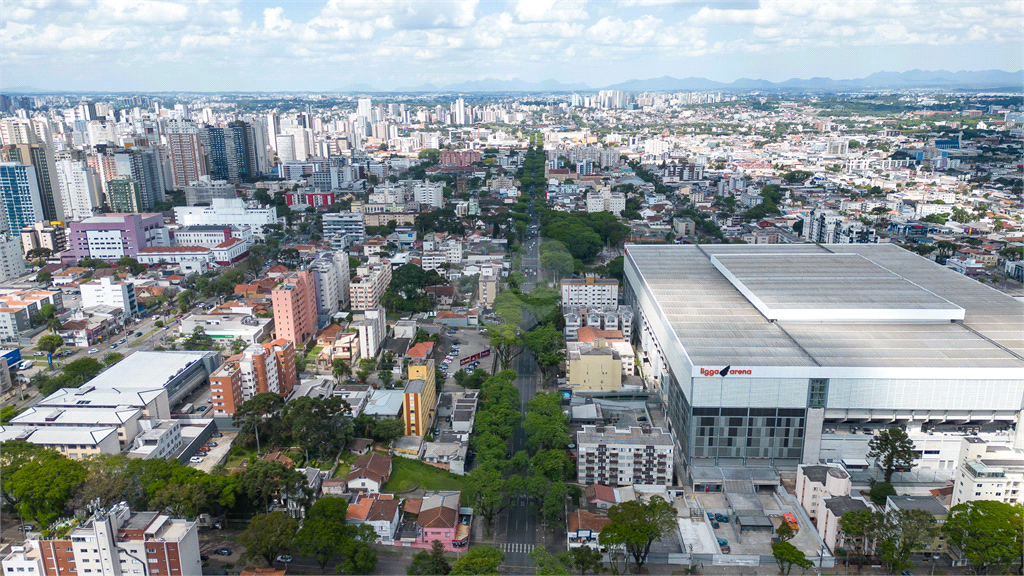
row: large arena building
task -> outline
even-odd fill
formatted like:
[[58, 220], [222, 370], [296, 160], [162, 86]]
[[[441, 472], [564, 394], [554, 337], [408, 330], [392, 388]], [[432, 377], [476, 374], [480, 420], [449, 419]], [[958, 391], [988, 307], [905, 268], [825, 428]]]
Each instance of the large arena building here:
[[636, 313], [641, 364], [648, 382], [661, 395], [675, 443], [679, 480], [687, 483], [690, 467], [727, 466], [770, 466], [789, 470], [799, 464], [863, 459], [871, 430], [899, 425], [916, 437], [936, 442], [932, 451], [920, 440], [921, 453], [934, 469], [955, 469], [955, 450], [946, 450], [936, 438], [981, 432], [1005, 436], [1006, 443], [1024, 448], [1024, 304], [1004, 294], [893, 245], [627, 245], [624, 298]]

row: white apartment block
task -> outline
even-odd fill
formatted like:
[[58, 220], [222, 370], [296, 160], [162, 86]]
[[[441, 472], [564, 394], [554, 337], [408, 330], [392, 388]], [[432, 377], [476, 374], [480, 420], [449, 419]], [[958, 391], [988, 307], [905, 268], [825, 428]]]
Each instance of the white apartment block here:
[[386, 336], [386, 313], [383, 307], [377, 307], [365, 310], [363, 320], [355, 325], [359, 336], [360, 358], [375, 358], [381, 347]]
[[348, 242], [352, 244], [360, 244], [366, 239], [366, 227], [364, 214], [359, 212], [342, 212], [340, 213], [326, 213], [322, 215], [323, 233], [324, 237], [333, 243], [336, 237], [348, 235]]
[[578, 460], [578, 482], [588, 484], [599, 483], [612, 486], [637, 485], [668, 486], [673, 482], [674, 446], [671, 436], [659, 427], [631, 427], [627, 429], [599, 426], [584, 426], [582, 431], [577, 432]]
[[136, 315], [138, 310], [135, 287], [133, 283], [121, 283], [113, 281], [109, 276], [89, 282], [80, 284], [83, 308], [89, 308], [99, 306], [107, 306], [122, 309], [122, 320]]
[[349, 308], [350, 298], [350, 266], [348, 254], [343, 251], [338, 251], [333, 253], [332, 258], [339, 284], [339, 309], [345, 309]]
[[82, 220], [94, 216], [94, 208], [103, 204], [100, 196], [102, 187], [94, 170], [81, 161], [64, 158], [59, 158], [55, 163], [56, 177], [65, 216], [69, 220]]
[[244, 350], [238, 364], [241, 375], [243, 401], [248, 400], [260, 393], [267, 392], [280, 394], [280, 379], [277, 368], [277, 362], [273, 355], [274, 353], [257, 343], [249, 346]]
[[616, 279], [599, 278], [589, 274], [584, 278], [570, 278], [561, 280], [561, 288], [562, 306], [618, 306], [619, 285]]
[[424, 251], [421, 257], [421, 267], [424, 271], [437, 270], [441, 270], [447, 262], [447, 251]]
[[25, 266], [22, 254], [22, 246], [20, 237], [4, 234], [0, 234], [0, 281], [5, 281], [19, 277], [25, 273]]
[[341, 299], [339, 278], [333, 259], [323, 258], [315, 261], [310, 265], [310, 269], [316, 272], [316, 276], [320, 306], [320, 315], [329, 317], [338, 312]]
[[498, 291], [498, 267], [483, 267], [478, 280], [478, 290], [477, 294], [480, 304], [487, 308], [493, 307]]
[[993, 500], [1015, 505], [1023, 503], [1022, 492], [1024, 485], [1024, 451], [1004, 445], [996, 444], [974, 436], [962, 438], [959, 462], [951, 503], [952, 506], [965, 502], [981, 500]]
[[837, 496], [849, 496], [852, 485], [850, 476], [843, 468], [833, 465], [800, 465], [798, 469], [796, 489], [796, 494], [798, 501], [812, 520], [824, 516], [824, 502], [829, 498]]
[[444, 203], [443, 190], [444, 184], [441, 182], [423, 182], [415, 185], [413, 189], [413, 198], [418, 203], [436, 208], [442, 207]]
[[621, 211], [625, 209], [626, 203], [625, 195], [619, 192], [612, 192], [611, 189], [606, 187], [599, 191], [587, 193], [587, 213], [603, 212], [611, 212], [616, 215], [619, 215]]
[[380, 262], [378, 258], [376, 263], [372, 261], [357, 268], [357, 275], [350, 281], [350, 304], [352, 310], [367, 310], [375, 308], [381, 305], [381, 299], [391, 280], [391, 265], [387, 262]]

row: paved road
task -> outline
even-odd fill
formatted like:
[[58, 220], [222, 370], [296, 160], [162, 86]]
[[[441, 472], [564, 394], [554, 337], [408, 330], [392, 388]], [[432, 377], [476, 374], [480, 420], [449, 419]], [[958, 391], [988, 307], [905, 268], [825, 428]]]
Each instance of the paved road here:
[[[526, 497], [515, 497], [497, 521], [497, 536], [495, 545], [506, 553], [505, 564], [511, 567], [526, 567], [534, 565], [527, 554], [536, 547], [544, 544], [539, 538], [539, 528], [536, 518], [536, 510], [538, 503], [533, 499]], [[518, 377], [515, 383], [520, 392], [521, 410], [525, 416], [527, 402], [536, 395], [540, 376], [535, 362], [528, 352], [524, 352], [514, 359], [512, 368], [517, 372]], [[521, 423], [513, 434], [511, 452], [526, 450], [526, 433]]]

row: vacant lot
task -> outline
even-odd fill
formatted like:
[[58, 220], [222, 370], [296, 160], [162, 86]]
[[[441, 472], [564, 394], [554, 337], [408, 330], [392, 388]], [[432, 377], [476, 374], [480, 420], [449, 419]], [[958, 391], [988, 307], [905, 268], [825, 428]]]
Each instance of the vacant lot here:
[[386, 486], [386, 492], [402, 492], [418, 488], [428, 490], [453, 490], [462, 491], [466, 490], [464, 477], [457, 476], [447, 471], [411, 459], [395, 456], [392, 461], [393, 468], [391, 477]]

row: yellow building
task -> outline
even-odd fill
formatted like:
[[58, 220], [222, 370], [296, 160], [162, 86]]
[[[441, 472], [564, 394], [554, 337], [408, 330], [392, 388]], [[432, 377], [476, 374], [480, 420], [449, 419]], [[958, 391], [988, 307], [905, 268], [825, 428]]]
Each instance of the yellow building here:
[[622, 361], [618, 352], [601, 341], [596, 342], [594, 346], [584, 345], [574, 349], [570, 347], [567, 356], [567, 379], [570, 386], [575, 390], [620, 390], [622, 385]]
[[412, 359], [408, 367], [408, 376], [409, 380], [404, 391], [404, 407], [403, 414], [405, 425], [405, 434], [422, 437], [427, 434], [435, 417], [437, 401], [434, 360], [428, 359]]

